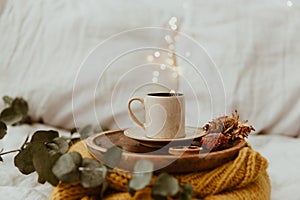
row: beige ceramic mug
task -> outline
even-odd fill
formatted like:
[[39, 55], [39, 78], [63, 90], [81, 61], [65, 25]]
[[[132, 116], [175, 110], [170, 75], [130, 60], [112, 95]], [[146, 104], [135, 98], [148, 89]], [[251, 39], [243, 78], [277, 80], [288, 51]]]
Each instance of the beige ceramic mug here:
[[[133, 120], [135, 122], [145, 130], [146, 136], [150, 138], [163, 139], [168, 139], [181, 138], [185, 137], [185, 104], [184, 95], [179, 93], [150, 93], [144, 98], [132, 98], [128, 103], [128, 108], [130, 116]], [[139, 121], [132, 111], [131, 108], [131, 104], [133, 101], [137, 101], [141, 102], [144, 106], [145, 112], [145, 123]]]

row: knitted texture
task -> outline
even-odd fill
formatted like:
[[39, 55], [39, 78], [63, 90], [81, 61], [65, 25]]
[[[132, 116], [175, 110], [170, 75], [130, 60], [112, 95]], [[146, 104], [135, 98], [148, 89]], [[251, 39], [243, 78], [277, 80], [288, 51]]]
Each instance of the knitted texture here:
[[[187, 183], [191, 184], [193, 187], [195, 199], [216, 200], [223, 200], [227, 199], [236, 200], [244, 199], [259, 200], [266, 200], [270, 199], [270, 195], [271, 189], [269, 177], [266, 171], [268, 165], [266, 159], [257, 152], [253, 151], [250, 147], [246, 147], [241, 149], [236, 159], [233, 160], [226, 163], [221, 166], [211, 170], [186, 174], [173, 174], [182, 184]], [[105, 195], [105, 199], [110, 200], [125, 200], [151, 199], [151, 190], [150, 186], [138, 192], [132, 197], [126, 192], [128, 180], [130, 179], [130, 175], [116, 170], [114, 173], [110, 173], [107, 177], [108, 186], [109, 188]], [[89, 200], [100, 199], [100, 195], [101, 187], [89, 189], [84, 188], [77, 182], [73, 183], [59, 183], [53, 190], [49, 200], [71, 200], [80, 199]], [[70, 151], [77, 151], [84, 157], [92, 158], [82, 141], [70, 147]], [[154, 175], [152, 182], [157, 178]]]

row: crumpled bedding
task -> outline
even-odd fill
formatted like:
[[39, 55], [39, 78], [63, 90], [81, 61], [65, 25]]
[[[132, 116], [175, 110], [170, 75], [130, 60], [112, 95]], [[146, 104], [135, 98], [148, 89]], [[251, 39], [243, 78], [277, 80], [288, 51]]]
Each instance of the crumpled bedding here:
[[[294, 200], [299, 199], [300, 177], [299, 169], [300, 163], [300, 138], [293, 138], [284, 136], [268, 135], [250, 135], [248, 141], [256, 151], [260, 152], [269, 162], [268, 172], [270, 176], [272, 187], [272, 200], [278, 200], [285, 199]], [[37, 177], [36, 173], [28, 175], [22, 175], [13, 164], [13, 159], [14, 155], [12, 154], [4, 156], [4, 162], [0, 164], [0, 195], [1, 199], [20, 200], [39, 200], [48, 199], [52, 188], [50, 184], [41, 184], [37, 183]], [[8, 127], [8, 133], [3, 140], [0, 140], [0, 147], [7, 151], [20, 147], [26, 138], [27, 134], [32, 133], [36, 130], [45, 129], [43, 130], [57, 129], [50, 126], [39, 124], [33, 125], [25, 125], [13, 127]], [[68, 134], [68, 132], [63, 130], [59, 130], [60, 133], [64, 135]]]
[[[42, 117], [47, 122], [57, 126], [74, 127], [73, 113], [81, 124], [77, 127], [88, 124], [95, 115], [94, 110], [88, 109], [97, 102], [99, 119], [106, 119], [108, 113], [105, 109], [111, 106], [110, 95], [114, 80], [124, 73], [118, 69], [125, 66], [129, 67], [144, 61], [149, 52], [142, 54], [133, 54], [141, 59], [130, 58], [127, 66], [122, 59], [108, 78], [104, 88], [98, 93], [95, 102], [93, 78], [96, 74], [89, 76], [86, 84], [81, 84], [77, 95], [72, 96], [74, 79], [80, 64], [91, 50], [100, 42], [115, 34], [125, 30], [146, 26], [163, 27], [170, 17], [175, 16], [183, 22], [179, 29], [205, 46], [212, 57], [220, 68], [226, 88], [228, 105], [236, 108], [252, 122], [257, 131], [265, 131], [271, 134], [299, 135], [299, 72], [299, 7], [296, 2], [288, 1], [257, 0], [245, 6], [245, 1], [214, 2], [202, 1], [166, 1], [155, 4], [149, 1], [134, 1], [130, 2], [93, 0], [87, 1], [38, 1], [34, 0], [20, 1], [0, 0], [0, 7], [0, 56], [0, 67], [1, 71], [0, 82], [1, 95], [22, 96], [30, 103], [30, 115], [36, 118]], [[272, 199], [300, 199], [300, 174], [298, 170], [300, 163], [300, 138], [271, 135], [251, 135], [248, 140], [252, 146], [270, 161], [268, 170], [273, 188]], [[47, 199], [51, 189], [49, 184], [37, 184], [37, 174], [23, 175], [13, 166], [13, 155], [6, 155], [0, 166], [0, 199]], [[32, 126], [25, 125], [16, 127], [9, 127], [8, 134], [0, 143], [0, 149], [9, 150], [20, 147], [27, 135], [37, 129], [53, 129], [53, 127], [37, 124]], [[127, 98], [121, 95], [113, 101], [120, 109], [119, 114], [126, 113]], [[134, 88], [133, 79], [125, 83], [123, 88]], [[152, 70], [141, 78], [152, 80]], [[126, 39], [128, 43], [136, 41], [135, 37]], [[87, 98], [86, 92], [90, 90], [93, 98]], [[188, 112], [187, 118], [194, 119], [194, 115]], [[209, 105], [202, 100], [203, 110]], [[189, 48], [187, 53], [194, 55], [196, 54]], [[76, 103], [72, 108], [71, 100]], [[211, 118], [201, 117], [205, 121]], [[199, 80], [194, 79], [195, 86]], [[117, 45], [110, 48], [116, 50]], [[132, 90], [124, 93], [131, 94]], [[61, 130], [62, 134], [68, 132]], [[201, 116], [206, 116], [202, 111]]]
[[[158, 83], [186, 94], [186, 118], [190, 125], [203, 124], [217, 116], [237, 109], [241, 115], [241, 119], [247, 119], [254, 125], [256, 130], [274, 134], [299, 135], [300, 101], [299, 56], [300, 52], [299, 39], [300, 22], [299, 17], [299, 3], [289, 7], [286, 1], [261, 0], [243, 1], [230, 0], [226, 1], [197, 1], [167, 0], [154, 2], [146, 0], [119, 1], [93, 0], [86, 1], [78, 0], [50, 1], [34, 0], [18, 1], [0, 0], [0, 68], [1, 72], [0, 83], [0, 95], [21, 96], [30, 102], [30, 116], [37, 119], [41, 117], [49, 124], [68, 128], [81, 127], [87, 124], [100, 125], [108, 127], [129, 127], [133, 125], [127, 113], [126, 105], [131, 96], [144, 95], [142, 89], [147, 91], [153, 80], [153, 74], [159, 73]], [[153, 50], [135, 51], [119, 59], [114, 59], [128, 51], [145, 46], [169, 48], [162, 34], [147, 31], [150, 35], [133, 32], [129, 34], [128, 30], [145, 27], [165, 27], [169, 19], [174, 16], [178, 19], [179, 31], [196, 41], [206, 50], [207, 54], [181, 37], [174, 45], [176, 53], [187, 54], [184, 58], [177, 58], [181, 75], [174, 78], [170, 70], [162, 70], [157, 63], [164, 64], [166, 59], [161, 52], [160, 60], [148, 61], [147, 56], [154, 54]], [[84, 61], [94, 48], [101, 43], [106, 52], [94, 51], [85, 67], [81, 68]], [[124, 31], [128, 33], [123, 37], [107, 41], [110, 37], [118, 35]], [[215, 62], [218, 72], [205, 70], [214, 68], [208, 56]], [[222, 77], [223, 85], [217, 80]], [[138, 66], [145, 66], [134, 70]]]
[[[15, 154], [8, 154], [3, 156], [4, 162], [0, 163], [0, 199], [21, 200], [39, 200], [48, 199], [52, 186], [47, 183], [43, 184], [39, 184], [37, 181], [38, 175], [34, 173], [27, 175], [22, 175], [14, 165], [13, 160]], [[39, 124], [31, 125], [14, 126], [14, 127], [9, 126], [7, 135], [0, 141], [0, 149], [4, 148], [4, 151], [7, 151], [19, 148], [23, 143], [28, 134], [32, 134], [36, 130], [58, 130], [50, 126]], [[59, 133], [66, 135], [68, 133], [63, 130], [59, 130]]]
[[284, 136], [276, 135], [253, 135], [249, 137], [249, 142], [253, 148], [262, 154], [269, 162], [268, 172], [271, 180], [272, 190], [272, 200], [280, 200], [284, 199], [299, 200], [300, 198], [300, 194], [299, 190], [300, 186], [300, 175], [299, 171], [300, 161], [300, 138], [293, 138]]

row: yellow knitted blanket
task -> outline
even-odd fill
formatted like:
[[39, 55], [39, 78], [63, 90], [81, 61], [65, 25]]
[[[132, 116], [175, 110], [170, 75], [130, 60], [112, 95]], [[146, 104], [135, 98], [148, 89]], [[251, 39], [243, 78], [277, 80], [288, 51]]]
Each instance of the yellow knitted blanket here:
[[[187, 174], [172, 174], [182, 183], [188, 183], [192, 185], [194, 190], [194, 199], [215, 200], [243, 200], [266, 200], [270, 199], [270, 195], [271, 189], [269, 177], [266, 171], [268, 164], [265, 158], [258, 153], [254, 151], [249, 147], [244, 147], [239, 153], [236, 159], [212, 170], [200, 172], [196, 172]], [[127, 182], [131, 177], [127, 174], [121, 174], [117, 171], [108, 175], [107, 180], [109, 184], [109, 190], [104, 199], [111, 200], [126, 200], [151, 199], [151, 191], [150, 187], [147, 187], [141, 191], [139, 191], [132, 197], [126, 191]], [[83, 200], [100, 199], [100, 194], [101, 188], [86, 189], [80, 186], [79, 182], [71, 183], [61, 183], [51, 192], [50, 200], [75, 200], [79, 199]], [[71, 147], [70, 151], [77, 151], [84, 157], [92, 158], [83, 143], [80, 142]]]

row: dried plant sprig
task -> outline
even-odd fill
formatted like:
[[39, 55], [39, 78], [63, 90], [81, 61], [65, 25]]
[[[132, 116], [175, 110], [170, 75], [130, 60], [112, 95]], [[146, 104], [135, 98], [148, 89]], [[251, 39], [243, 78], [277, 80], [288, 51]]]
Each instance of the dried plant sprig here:
[[240, 116], [236, 109], [234, 112], [232, 112], [231, 116], [222, 116], [215, 119], [206, 124], [203, 128], [207, 135], [202, 138], [201, 143], [204, 148], [212, 150], [215, 150], [221, 147], [221, 146], [233, 141], [247, 137], [252, 132], [250, 131], [255, 131], [254, 127], [250, 125], [247, 124], [249, 120], [246, 120], [240, 121]]

